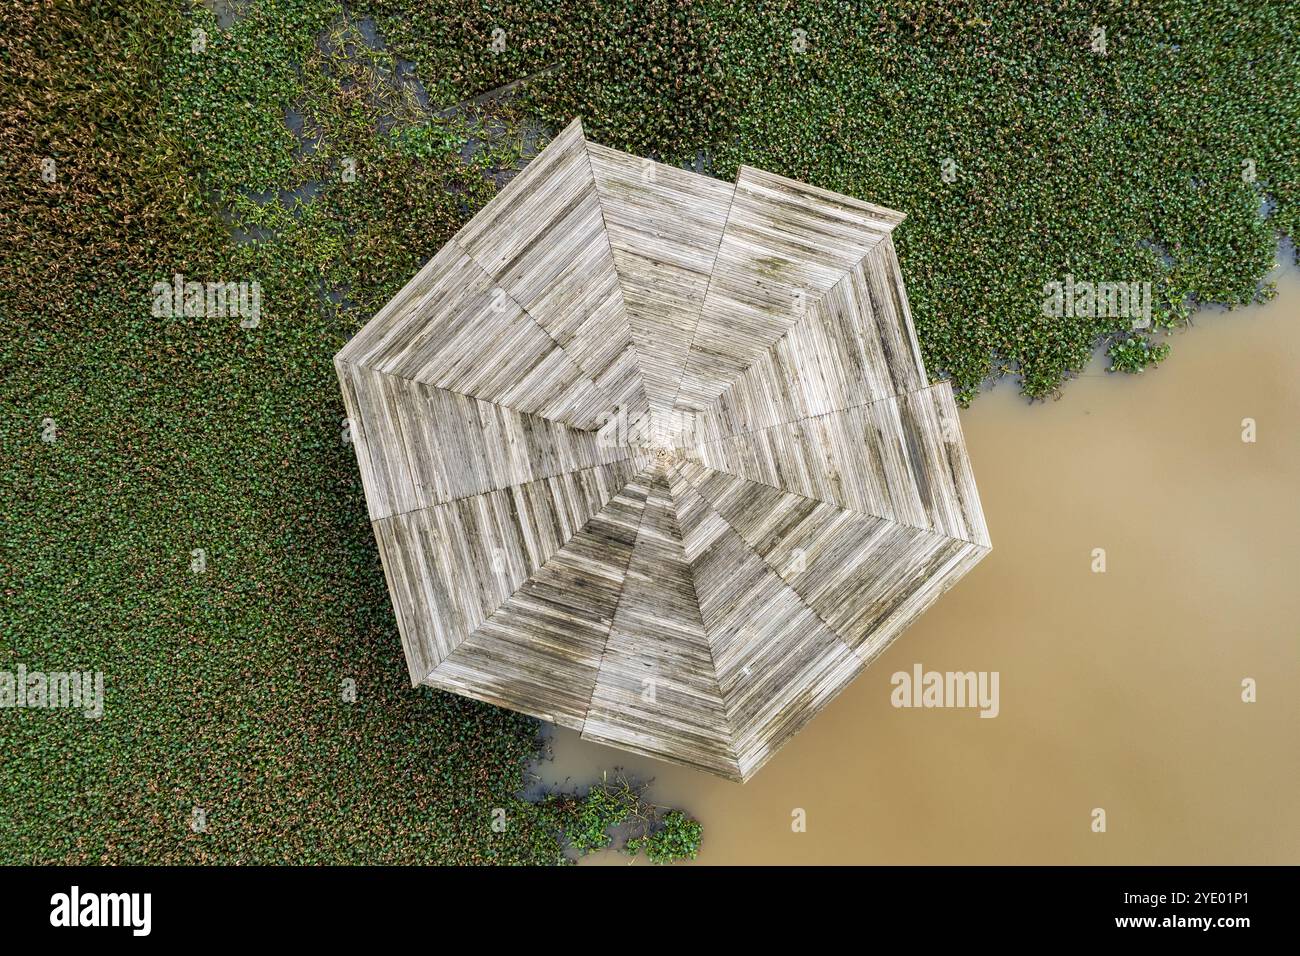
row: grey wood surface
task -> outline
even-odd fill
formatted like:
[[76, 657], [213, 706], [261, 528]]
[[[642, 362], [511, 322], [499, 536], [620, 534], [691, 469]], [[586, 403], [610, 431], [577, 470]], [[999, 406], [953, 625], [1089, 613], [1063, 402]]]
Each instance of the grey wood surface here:
[[873, 248], [771, 346], [734, 379], [695, 420], [697, 442], [844, 409], [923, 388], [927, 382], [892, 241], [887, 238]]
[[376, 494], [370, 495], [371, 518], [430, 507], [442, 502], [627, 459], [636, 454], [631, 447], [601, 443], [596, 431], [584, 430], [494, 403], [357, 366], [346, 366], [349, 385], [357, 406], [352, 433], [360, 456], [363, 450]]
[[540, 324], [453, 242], [444, 247], [335, 357], [336, 368], [363, 367], [453, 391], [586, 429], [596, 427], [600, 415], [614, 403]]
[[647, 415], [648, 405], [632, 335], [580, 121], [575, 120], [468, 223], [453, 240], [530, 314], [618, 407]]
[[847, 645], [867, 661], [875, 657], [908, 623], [989, 552], [989, 547], [846, 509], [687, 462], [679, 468], [708, 503]]
[[749, 778], [992, 547], [950, 386], [928, 382], [891, 233], [904, 218], [898, 212], [744, 166], [733, 185], [588, 143], [576, 119], [418, 272], [334, 358], [364, 492], [412, 681], [522, 711], [576, 730], [585, 738], [742, 781]]
[[528, 483], [376, 520], [373, 525], [414, 684], [422, 681], [538, 569], [577, 534], [630, 481], [641, 462], [623, 461]]
[[884, 239], [903, 218], [902, 214], [742, 165], [737, 181], [734, 197], [677, 396], [678, 406], [703, 411], [734, 378], [765, 352], [867, 253]]
[[729, 722], [700, 609], [674, 505], [667, 468], [659, 464], [654, 475], [609, 641], [605, 645], [591, 702], [581, 733], [585, 739], [687, 764], [738, 780], [742, 777], [732, 746]]
[[592, 698], [602, 653], [606, 646], [649, 491], [647, 469], [622, 488], [582, 529], [540, 566], [471, 636], [424, 678], [428, 684], [499, 705], [531, 712], [543, 719], [581, 731]]
[[694, 331], [702, 309], [735, 190], [730, 184], [592, 144], [589, 149], [607, 231], [622, 289], [630, 327], [641, 363], [649, 405], [660, 418], [671, 413]]
[[678, 467], [672, 489], [703, 622], [706, 629], [742, 780], [749, 777], [861, 670], [862, 662], [698, 492]]
[[949, 384], [939, 385], [822, 415], [790, 421], [698, 445], [683, 454], [689, 459], [713, 468], [856, 511], [988, 546], [989, 538]]

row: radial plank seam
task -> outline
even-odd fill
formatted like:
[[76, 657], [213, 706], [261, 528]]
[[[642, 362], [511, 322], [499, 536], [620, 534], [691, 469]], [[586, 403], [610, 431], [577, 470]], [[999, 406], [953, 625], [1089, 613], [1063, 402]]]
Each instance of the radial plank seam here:
[[[571, 422], [538, 412], [526, 412], [504, 404], [495, 399], [487, 398], [396, 372], [380, 369], [349, 358], [335, 358], [336, 368], [354, 368], [363, 370], [368, 373], [408, 382], [428, 388], [438, 389], [460, 397], [493, 405], [516, 413], [530, 415], [581, 432], [596, 433], [599, 429], [583, 428]], [[574, 362], [575, 366], [582, 372], [584, 378], [602, 397], [606, 397], [593, 380], [588, 377], [586, 371]], [[564, 351], [556, 342], [557, 350]]]
[[[498, 284], [498, 287], [547, 337], [582, 373], [595, 390], [605, 399], [609, 399], [608, 393], [600, 386], [587, 368], [580, 364], [554, 336], [550, 331], [535, 318], [529, 310], [524, 308], [513, 295]], [[476, 265], [496, 281], [478, 259], [466, 250], [457, 238], [453, 237], [450, 242], [455, 244], [460, 251]], [[609, 401], [610, 406], [616, 404]]]
[[[568, 352], [554, 337], [546, 327], [541, 324], [532, 313], [521, 304], [511, 292], [503, 287], [477, 258], [469, 253], [457, 237], [453, 236], [446, 245], [453, 246], [492, 283], [493, 291], [508, 298], [518, 311], [538, 330], [579, 370], [596, 393], [608, 400], [609, 396], [590, 375], [585, 368], [578, 364]], [[433, 383], [425, 382], [411, 376], [375, 368], [363, 362], [346, 355], [351, 345], [366, 328], [364, 325], [340, 350], [335, 357], [336, 364], [346, 364], [379, 373], [433, 387], [442, 387]], [[575, 428], [579, 427], [569, 422], [547, 416], [539, 415], [540, 416]], [[484, 399], [465, 393], [457, 392], [453, 389], [445, 389], [460, 394], [465, 394], [469, 397], [500, 404], [492, 399]], [[416, 302], [423, 302], [430, 294]], [[414, 305], [407, 307], [414, 309]], [[586, 431], [591, 429], [578, 429]]]
[[[691, 451], [718, 446], [733, 439], [751, 436], [759, 433], [815, 421], [832, 416], [893, 402], [902, 397], [917, 395], [946, 384], [941, 382], [926, 387], [835, 410], [732, 434], [706, 442], [700, 442], [691, 447]], [[726, 467], [716, 467], [702, 462], [695, 462], [702, 467], [767, 486], [783, 492], [812, 500], [820, 501], [794, 490], [751, 475], [741, 475]], [[830, 501], [826, 503], [857, 513], [889, 521], [919, 530], [935, 530], [911, 523], [898, 515], [886, 515], [868, 509], [844, 506]], [[956, 540], [960, 540], [983, 547], [987, 546], [969, 536], [948, 535], [941, 532], [935, 532]], [[945, 455], [944, 466], [947, 474], [958, 484], [958, 478], [949, 459]], [[974, 504], [979, 509], [978, 499]]]
[[[634, 461], [645, 452], [628, 445], [622, 445], [618, 448], [626, 453], [620, 457], [567, 471], [556, 471], [549, 474], [537, 475], [525, 481], [506, 484], [476, 492], [445, 498], [431, 504], [395, 511], [370, 519], [376, 521], [409, 515], [488, 494], [497, 491], [508, 490], [532, 483], [584, 472], [630, 460]], [[514, 414], [530, 415], [585, 434], [597, 435], [596, 431], [583, 429], [527, 412], [522, 412], [501, 404], [452, 392], [470, 400], [484, 403]], [[371, 374], [395, 378], [431, 388], [438, 388], [424, 383], [361, 366], [353, 366]], [[402, 453], [407, 462], [408, 471], [414, 476], [415, 472], [411, 466], [407, 446], [402, 442]], [[367, 455], [373, 454], [367, 449]]]
[[[804, 705], [791, 721], [793, 730], [788, 723], [783, 734], [772, 744], [759, 744], [757, 761], [747, 764], [742, 761], [742, 780], [749, 779], [779, 751], [782, 746], [847, 687], [866, 668], [866, 663], [842, 637], [828, 625], [822, 616], [810, 607], [805, 599], [792, 587], [757, 553], [749, 543], [683, 473], [683, 479], [706, 508], [724, 525], [746, 551], [791, 594], [798, 603], [820, 626], [837, 650], [834, 656], [851, 664], [851, 674], [828, 688], [822, 687], [823, 695], [818, 702]], [[723, 695], [729, 722], [732, 716], [731, 709], [736, 702]], [[741, 755], [740, 742], [733, 729], [733, 744], [738, 760]], [[830, 664], [832, 674], [837, 667], [823, 654], [818, 660], [823, 665]], [[778, 712], [773, 719], [780, 725]], [[817, 686], [816, 681], [804, 690]]]
[[[404, 518], [414, 515], [431, 515], [437, 512], [447, 513], [454, 516], [459, 514], [458, 509], [444, 508], [444, 504], [436, 504], [407, 513], [403, 516], [389, 516], [371, 520], [370, 524], [380, 549], [385, 578], [391, 594], [396, 594], [396, 585], [401, 585], [414, 605], [414, 592], [409, 589], [408, 575], [397, 575], [396, 569], [390, 567], [390, 554], [386, 552], [383, 540], [384, 535], [391, 535], [402, 526]], [[549, 556], [542, 563], [566, 546], [619, 494], [633, 481], [632, 476], [625, 483], [619, 486], [577, 526], [562, 540], [557, 540]], [[532, 485], [547, 484], [553, 479], [538, 479], [532, 481], [477, 495], [472, 498], [486, 498], [509, 491], [512, 502], [517, 491]], [[404, 623], [418, 627], [420, 621], [408, 621], [399, 606], [395, 606], [394, 610], [405, 643], [407, 636]], [[558, 476], [564, 478], [602, 469], [615, 469], [622, 462], [606, 465], [599, 465]], [[496, 611], [513, 595], [513, 591], [484, 613], [484, 620]], [[469, 634], [462, 634], [456, 641], [457, 646], [467, 638]], [[412, 677], [412, 684], [419, 684], [425, 675], [419, 679]], [[521, 586], [532, 575], [530, 571], [521, 582]], [[420, 576], [423, 581], [425, 568], [420, 566]], [[446, 543], [455, 545], [456, 541], [448, 539]], [[459, 544], [468, 543], [462, 539]]]
[[[687, 352], [687, 362], [683, 365], [681, 377], [679, 375], [677, 390], [674, 396], [672, 407], [676, 407], [677, 398], [680, 398], [682, 384], [685, 377], [686, 368], [689, 363], [689, 356], [694, 350], [695, 339], [698, 333], [699, 319], [703, 313], [703, 306], [711, 289], [716, 270], [717, 256], [727, 235], [727, 231], [731, 223], [731, 213], [735, 206], [735, 192], [729, 207], [727, 219], [719, 241], [719, 246], [714, 258], [715, 270], [711, 272], [709, 282], [697, 316], [697, 320]], [[874, 253], [877, 247], [889, 238], [893, 227], [891, 227], [891, 231], [886, 231], [884, 235], [880, 238], [856, 260], [841, 272], [833, 283], [828, 286], [826, 291], [821, 293], [808, 304], [810, 309], [821, 303], [831, 289], [848, 274], [858, 268], [865, 259]], [[710, 407], [721, 400], [721, 398], [734, 384], [755, 362], [751, 363], [734, 376], [720, 394], [709, 400]], [[797, 322], [786, 329], [770, 347], [774, 348], [793, 329]], [[737, 173], [735, 184], [736, 190], [739, 191], [741, 171], [746, 168], [757, 169], [742, 165]], [[834, 194], [816, 187], [809, 187], [830, 196]], [[886, 211], [885, 207], [874, 207], [872, 208]], [[901, 219], [895, 225], [901, 223]]]
[[[621, 605], [623, 593], [627, 586], [627, 575], [636, 550], [636, 544], [645, 521], [645, 516], [649, 506], [649, 494], [639, 516], [636, 532], [633, 536], [632, 545], [629, 550], [628, 561], [624, 568], [624, 575], [610, 620], [610, 624], [596, 669], [596, 679], [593, 684], [582, 723], [584, 729], [589, 719], [599, 681], [599, 676], [617, 619], [618, 610]], [[638, 473], [633, 482], [656, 471], [659, 466], [653, 465]], [[653, 478], [651, 478], [651, 489], [653, 486]]]
[[[686, 580], [690, 587], [689, 604], [694, 610], [702, 644], [709, 661], [709, 669], [706, 676], [722, 709], [722, 720], [712, 728], [720, 735], [725, 744], [721, 754], [717, 755], [724, 765], [734, 769], [734, 774], [722, 774], [730, 779], [743, 780], [739, 760], [735, 751], [735, 739], [727, 713], [725, 698], [722, 692], [712, 648], [702, 617], [693, 574], [685, 554], [684, 543], [669, 474], [663, 467], [657, 473], [662, 476], [665, 500], [663, 508], [665, 519], [670, 522], [675, 530]], [[645, 513], [650, 511], [649, 496], [637, 538], [630, 556], [623, 587], [627, 588], [632, 566], [636, 559], [641, 530], [645, 527]], [[601, 666], [597, 671], [597, 677], [587, 715], [588, 722], [600, 686], [600, 677], [606, 657], [602, 652]], [[618, 620], [616, 610], [605, 647], [614, 639]], [[648, 752], [645, 747], [627, 746], [635, 752], [657, 756], [658, 752]], [[602, 736], [592, 736], [594, 742], [610, 744], [610, 740]], [[660, 741], [660, 751], [664, 750], [664, 741]], [[710, 772], [719, 772], [711, 767], [705, 768]], [[583, 736], [587, 733], [584, 720]], [[652, 480], [651, 491], [655, 485]]]
[[[763, 355], [757, 358], [742, 370], [737, 376], [727, 383], [726, 387], [710, 401], [708, 406], [701, 414], [720, 413], [720, 406], [724, 400], [737, 386], [742, 378], [761, 361], [769, 356], [775, 359], [776, 354], [783, 344], [801, 324], [802, 320], [786, 328], [780, 336], [769, 345]], [[870, 255], [875, 252], [874, 248], [851, 267], [825, 292], [808, 305], [809, 316], [816, 310], [821, 309], [828, 295], [853, 271]], [[772, 425], [785, 424], [789, 419], [771, 423]], [[889, 396], [882, 396], [879, 401]], [[903, 394], [897, 391], [894, 395]]]
[[[881, 520], [939, 540], [959, 542], [990, 552], [991, 547], [969, 539], [948, 534], [933, 528], [923, 528], [907, 524], [893, 517], [879, 515], [844, 506], [837, 503], [815, 498], [747, 476], [739, 475], [727, 470], [693, 462], [693, 464], [705, 471], [723, 475], [727, 477], [756, 484], [799, 499], [830, 507], [843, 512]], [[702, 499], [704, 494], [700, 492]]]
[[719, 510], [715, 504], [688, 475], [683, 474], [679, 467], [678, 471], [709, 509], [731, 530], [757, 560], [774, 573], [784, 586], [794, 594], [804, 608], [814, 615], [817, 619], [835, 639], [841, 643], [846, 651], [852, 653], [853, 649], [835, 629], [831, 627], [824, 617], [811, 606], [801, 593], [785, 580], [780, 571], [759, 554], [749, 542]]
[[[533, 569], [513, 591], [485, 616], [483, 622], [474, 630], [465, 635], [458, 644], [458, 648], [475, 637], [490, 620], [497, 613], [531, 583], [538, 571], [589, 528], [592, 523], [600, 518], [603, 511], [616, 499], [625, 493], [628, 488], [637, 483], [652, 468], [644, 468], [618, 489], [602, 507], [596, 509], [590, 517], [543, 562]], [[427, 682], [437, 671], [455, 655], [457, 651], [453, 650], [428, 673], [421, 683]]]
[[584, 131], [580, 125], [580, 134], [583, 140], [582, 154], [592, 183], [592, 188], [596, 196], [596, 203], [602, 225], [602, 235], [617, 281], [619, 300], [622, 306], [622, 314], [635, 360], [642, 395], [649, 409], [649, 399], [644, 380], [644, 369], [640, 359], [640, 355], [631, 326], [630, 318], [617, 258], [613, 253], [613, 249], [609, 239], [609, 231], [598, 178], [596, 177]]
[[[704, 626], [703, 617], [694, 575], [690, 570], [690, 562], [688, 561], [688, 574], [693, 599], [701, 620], [701, 627], [705, 634], [705, 647], [708, 653], [714, 681], [718, 687], [719, 697], [724, 703], [724, 724], [722, 729], [728, 742], [728, 756], [739, 765], [739, 759], [735, 751], [735, 732], [731, 724], [730, 715], [726, 708], [726, 699], [722, 693], [720, 680], [712, 643], [708, 638], [707, 630]], [[681, 530], [681, 522], [675, 498], [669, 489], [673, 505], [673, 519], [677, 523], [679, 534], [683, 539], [683, 552], [684, 550], [684, 534]], [[676, 464], [670, 466], [677, 475], [685, 480]]]
[[[754, 482], [784, 493], [791, 494], [809, 500], [822, 502], [840, 507], [844, 510], [900, 524], [920, 530], [932, 530], [913, 525], [908, 525], [896, 516], [884, 515], [873, 511], [855, 508], [846, 508], [834, 502], [826, 502], [822, 499], [813, 498], [788, 488], [748, 475], [742, 475], [724, 467], [716, 467], [699, 462], [694, 462], [701, 467], [722, 473], [732, 477]], [[693, 446], [697, 449], [719, 444], [732, 438], [743, 437], [755, 432], [748, 432], [736, 435]], [[809, 418], [792, 421], [768, 427], [778, 428], [823, 416], [810, 416]], [[755, 431], [762, 431], [766, 429], [759, 429]], [[838, 410], [846, 411], [851, 409]]]
[[[717, 396], [710, 400], [709, 405], [701, 414], [717, 412], [722, 401], [735, 387], [741, 378], [765, 356], [774, 355], [781, 345], [800, 324], [799, 320], [783, 331], [779, 337], [771, 343], [762, 356], [756, 359], [738, 373]], [[821, 308], [829, 293], [852, 272], [858, 269], [867, 258], [875, 254], [880, 245], [889, 240], [887, 235], [881, 242], [874, 245], [854, 263], [846, 269], [828, 289], [810, 302], [807, 309], [810, 314], [815, 309]], [[925, 388], [898, 391], [888, 396], [882, 396], [869, 402], [861, 403], [841, 409], [832, 409], [824, 414], [867, 405], [923, 390]], [[806, 416], [802, 419], [789, 419], [734, 434], [745, 434], [766, 428], [817, 417], [819, 416]], [[906, 308], [906, 299], [901, 301]], [[925, 375], [923, 365], [920, 372]], [[930, 383], [927, 387], [938, 383]], [[907, 310], [910, 316], [910, 308]]]
[[677, 378], [677, 384], [672, 401], [669, 406], [670, 414], [676, 406], [694, 345], [703, 311], [716, 274], [717, 260], [731, 222], [731, 217], [735, 207], [735, 198], [738, 185], [738, 176], [734, 184], [722, 232], [720, 233], [718, 245], [714, 251], [713, 264], [705, 290], [698, 307], [695, 311], [695, 321], [685, 354], [684, 360]]
[[531, 484], [576, 475], [630, 461], [637, 465], [638, 454], [629, 454], [624, 457], [573, 470], [535, 477], [526, 481], [509, 484], [479, 492], [446, 499], [424, 506], [397, 512], [371, 519], [372, 523], [378, 521], [386, 521], [393, 518], [404, 517], [491, 494], [495, 492], [510, 491]]
[[[950, 579], [950, 571], [964, 563], [968, 563], [967, 572], [992, 551], [990, 546], [930, 530], [910, 528], [918, 537], [949, 544], [955, 543], [961, 546], [960, 550], [946, 558], [940, 572], [931, 575], [928, 580], [939, 580], [943, 582], [939, 590], [926, 601], [926, 608], [955, 585], [957, 579]], [[904, 628], [899, 628], [890, 635], [886, 629], [887, 639], [877, 645], [867, 638], [850, 645], [846, 636], [830, 624], [812, 605], [812, 599], [793, 583], [787, 582], [787, 586], [802, 598], [823, 622], [828, 629], [848, 645], [851, 651], [862, 660], [863, 670], [881, 656], [902, 634]], [[911, 591], [900, 594], [891, 604], [879, 609], [877, 625], [870, 632], [873, 638], [906, 603], [916, 596]], [[843, 513], [859, 514], [834, 503], [808, 497], [782, 489], [773, 489], [783, 494]], [[688, 476], [683, 474], [702, 500], [713, 507], [723, 521], [727, 520], [714, 503]], [[743, 477], [697, 465], [701, 470], [746, 482], [772, 487]], [[766, 557], [759, 556], [784, 581], [784, 575], [779, 567]], [[895, 525], [899, 523], [888, 519], [881, 519]], [[737, 531], [738, 536], [747, 541], [744, 535]], [[870, 654], [861, 649], [871, 647]]]

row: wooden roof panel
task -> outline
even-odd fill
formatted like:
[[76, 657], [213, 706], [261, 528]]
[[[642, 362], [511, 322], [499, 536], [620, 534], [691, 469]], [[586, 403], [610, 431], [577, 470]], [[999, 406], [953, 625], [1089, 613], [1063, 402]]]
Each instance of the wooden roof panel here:
[[698, 411], [706, 409], [725, 387], [766, 351], [875, 246], [884, 241], [903, 215], [742, 165], [738, 175], [734, 197], [677, 398], [678, 406]]
[[699, 444], [684, 453], [686, 458], [702, 465], [852, 510], [989, 547], [989, 539], [949, 384], [939, 384], [855, 407], [774, 425]]
[[559, 724], [581, 731], [594, 690], [597, 672], [623, 588], [624, 580], [649, 490], [647, 470], [621, 489], [582, 529], [530, 575], [491, 616], [424, 678], [427, 684], [517, 710], [524, 710]]
[[413, 684], [419, 682], [564, 545], [631, 480], [640, 462], [620, 461], [372, 521]]
[[679, 468], [699, 492], [760, 556], [850, 648], [870, 659], [877, 655], [900, 631], [988, 552], [988, 547], [841, 508], [687, 462]]
[[694, 330], [700, 313], [736, 187], [719, 181], [593, 144], [587, 144], [614, 261], [622, 287], [631, 333], [640, 359], [650, 406], [661, 415], [672, 408]]
[[645, 391], [581, 125], [576, 119], [457, 234], [454, 241], [519, 303], [618, 407], [648, 412]]
[[612, 399], [602, 394], [582, 369], [515, 300], [452, 242], [443, 248], [336, 356], [336, 366], [362, 367], [501, 404], [583, 428], [591, 428]]
[[732, 753], [726, 713], [672, 502], [668, 479], [661, 468], [652, 483], [610, 637], [603, 654], [590, 707], [581, 732], [584, 739], [680, 762], [739, 780], [739, 765]]
[[713, 403], [695, 418], [696, 441], [713, 440], [727, 435], [845, 409], [924, 388], [927, 382], [901, 281], [892, 240], [886, 238], [852, 266], [822, 298], [812, 303], [789, 330], [728, 384]]
[[747, 779], [859, 672], [863, 663], [700, 494], [679, 465], [672, 490], [683, 525], [684, 537], [704, 626], [707, 633], [741, 776]]
[[[440, 503], [633, 457], [632, 448], [604, 443], [596, 432], [581, 430], [543, 417], [358, 366], [344, 366], [350, 400], [355, 406], [353, 437], [359, 459], [366, 458], [362, 472], [372, 519], [433, 506]], [[378, 437], [373, 447], [366, 434]]]

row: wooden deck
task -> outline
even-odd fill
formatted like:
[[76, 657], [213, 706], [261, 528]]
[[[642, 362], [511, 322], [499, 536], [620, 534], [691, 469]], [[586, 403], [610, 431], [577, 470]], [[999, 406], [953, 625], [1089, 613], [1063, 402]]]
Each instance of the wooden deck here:
[[576, 120], [470, 222], [342, 349], [335, 359], [365, 493], [412, 681], [518, 710], [578, 730], [585, 738], [743, 781], [748, 778], [991, 547], [950, 387], [927, 382], [891, 235], [902, 214], [745, 166], [731, 185], [587, 143]]

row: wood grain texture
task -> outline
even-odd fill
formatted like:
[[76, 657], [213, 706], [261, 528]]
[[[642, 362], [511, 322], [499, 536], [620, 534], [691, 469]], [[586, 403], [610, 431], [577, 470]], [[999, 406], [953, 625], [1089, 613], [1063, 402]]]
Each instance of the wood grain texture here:
[[682, 529], [684, 544], [727, 716], [741, 777], [749, 778], [861, 670], [863, 662], [754, 551], [734, 529], [702, 498], [679, 468], [674, 470], [672, 493]]
[[649, 407], [580, 121], [575, 120], [463, 228], [453, 240], [521, 305], [618, 407], [646, 415]]
[[727, 386], [795, 324], [832, 287], [903, 219], [902, 214], [742, 165], [737, 178], [735, 194], [675, 404], [682, 409], [703, 411]]
[[647, 469], [620, 491], [567, 543], [541, 564], [491, 616], [424, 678], [426, 684], [520, 711], [581, 731], [594, 690], [598, 668], [619, 601], [649, 489]]
[[715, 402], [695, 417], [694, 441], [711, 441], [730, 435], [849, 408], [924, 388], [927, 382], [892, 241], [887, 238], [874, 247], [821, 298], [808, 307], [804, 316], [720, 394]]
[[941, 384], [860, 406], [766, 428], [699, 445], [685, 455], [699, 464], [845, 508], [986, 546], [990, 544], [949, 384]]
[[334, 358], [361, 480], [412, 681], [517, 710], [578, 730], [582, 737], [741, 781], [748, 779], [935, 600], [984, 556], [991, 547], [950, 387], [928, 384], [891, 235], [902, 215], [743, 166], [734, 186], [589, 144], [576, 120], [448, 243]]
[[550, 334], [453, 242], [442, 249], [336, 356], [335, 361], [346, 396], [345, 367], [362, 367], [460, 393], [585, 429], [596, 427], [600, 415], [614, 403]]
[[372, 521], [413, 683], [418, 683], [566, 543], [632, 479], [641, 462], [621, 461]]
[[658, 418], [670, 413], [715, 262], [735, 187], [729, 184], [593, 144], [587, 144], [604, 218], [652, 413]]
[[704, 628], [665, 470], [661, 466], [654, 477], [609, 640], [602, 656], [592, 701], [581, 733], [584, 739], [682, 763], [737, 780], [743, 777], [732, 747], [728, 719]]
[[597, 432], [580, 430], [545, 418], [357, 366], [342, 365], [339, 375], [346, 376], [355, 410], [351, 426], [372, 520], [551, 476], [564, 474], [633, 457], [631, 447], [606, 444]]
[[990, 551], [987, 547], [856, 512], [688, 463], [679, 468], [701, 496], [857, 655], [868, 661], [878, 655], [903, 629]]

